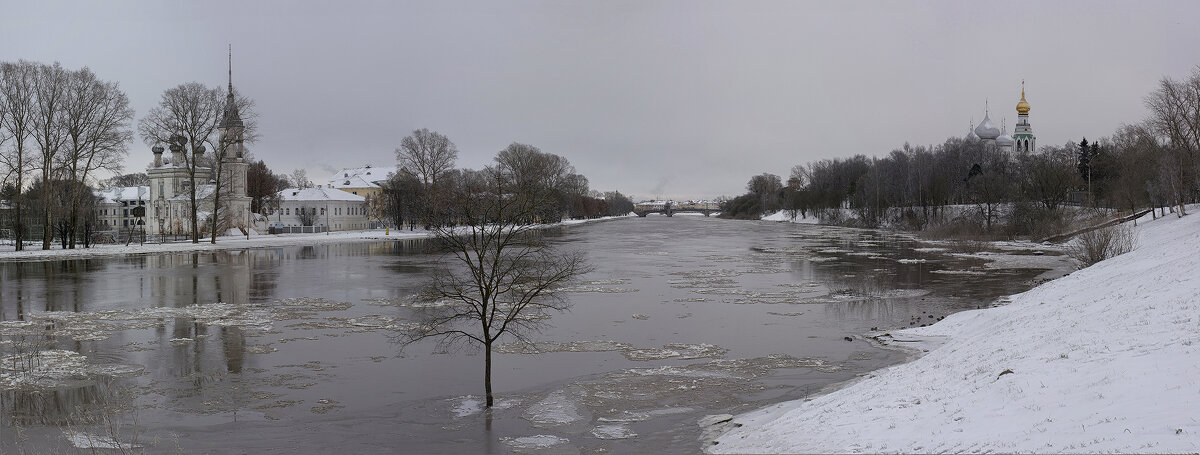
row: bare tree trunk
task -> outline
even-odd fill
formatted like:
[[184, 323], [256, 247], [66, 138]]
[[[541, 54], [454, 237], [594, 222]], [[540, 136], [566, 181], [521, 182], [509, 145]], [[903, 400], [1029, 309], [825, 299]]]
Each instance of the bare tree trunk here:
[[485, 351], [485, 369], [484, 376], [486, 400], [486, 407], [490, 409], [494, 406], [494, 401], [491, 377], [492, 363], [492, 346], [491, 342], [487, 342], [484, 347]]
[[222, 191], [223, 171], [223, 158], [224, 152], [223, 147], [216, 147], [216, 158], [214, 162], [214, 177], [215, 181], [214, 185], [212, 214], [211, 243], [215, 245], [217, 240], [217, 233], [219, 221], [220, 197]]

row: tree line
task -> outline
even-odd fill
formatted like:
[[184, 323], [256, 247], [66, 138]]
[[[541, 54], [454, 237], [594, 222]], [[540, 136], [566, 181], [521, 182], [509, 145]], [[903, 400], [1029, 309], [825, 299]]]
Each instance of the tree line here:
[[[1139, 123], [1122, 125], [1111, 136], [1043, 147], [1033, 152], [1014, 152], [976, 141], [953, 137], [933, 147], [906, 144], [882, 157], [857, 156], [821, 160], [793, 167], [785, 182], [779, 175], [767, 173], [751, 177], [745, 194], [727, 201], [723, 208], [725, 217], [757, 219], [766, 213], [785, 210], [793, 216], [818, 216], [823, 222], [875, 227], [885, 226], [917, 230], [947, 223], [966, 224], [978, 233], [1003, 236], [1037, 236], [1061, 227], [1064, 205], [1079, 205], [1131, 211], [1154, 208], [1185, 214], [1184, 204], [1200, 199], [1200, 72], [1200, 65], [1183, 81], [1164, 77], [1145, 102], [1151, 113]], [[947, 208], [955, 205], [973, 207], [964, 215], [956, 211], [947, 216]]]
[[455, 198], [478, 197], [483, 194], [514, 199], [530, 209], [519, 221], [530, 224], [559, 222], [565, 218], [592, 218], [630, 213], [633, 208], [632, 200], [616, 191], [604, 193], [590, 190], [588, 179], [577, 172], [567, 159], [556, 154], [544, 152], [535, 146], [515, 142], [498, 152], [492, 165], [479, 170], [453, 168], [458, 155], [457, 146], [444, 135], [427, 129], [419, 129], [403, 139], [395, 152], [400, 171], [392, 175], [382, 186], [382, 212], [392, 226], [409, 228], [450, 226], [465, 222], [464, 217], [479, 215], [463, 212]]
[[134, 115], [127, 97], [116, 82], [104, 81], [87, 68], [72, 70], [56, 64], [21, 61], [0, 63], [0, 198], [11, 205], [10, 214], [0, 223], [12, 232], [17, 250], [22, 250], [32, 224], [41, 230], [42, 249], [49, 249], [55, 234], [64, 242], [64, 247], [74, 248], [76, 241], [89, 226], [94, 205], [93, 193], [87, 183], [100, 170], [119, 171], [133, 136], [130, 123]]

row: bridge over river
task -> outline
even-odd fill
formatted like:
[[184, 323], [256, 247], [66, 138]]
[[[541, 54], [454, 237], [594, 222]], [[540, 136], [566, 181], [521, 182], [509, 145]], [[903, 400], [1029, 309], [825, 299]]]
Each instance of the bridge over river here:
[[711, 214], [719, 211], [719, 203], [708, 201], [688, 201], [684, 202], [670, 201], [644, 201], [635, 204], [634, 211], [639, 217], [644, 217], [653, 213], [660, 213], [668, 216], [672, 216], [676, 213], [700, 213], [707, 217]]

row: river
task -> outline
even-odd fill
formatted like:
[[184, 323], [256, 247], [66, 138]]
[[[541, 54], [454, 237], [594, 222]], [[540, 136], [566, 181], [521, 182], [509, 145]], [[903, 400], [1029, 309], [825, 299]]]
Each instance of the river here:
[[[424, 240], [354, 243], [0, 264], [0, 453], [67, 451], [70, 437], [79, 445], [101, 447], [113, 437], [151, 453], [693, 453], [704, 445], [697, 421], [706, 415], [744, 412], [780, 401], [802, 398], [867, 372], [906, 360], [906, 354], [863, 338], [865, 333], [931, 323], [952, 312], [983, 307], [1069, 270], [1065, 259], [1035, 247], [1009, 247], [999, 255], [963, 255], [897, 233], [785, 223], [731, 221], [712, 218], [652, 216], [554, 228], [547, 235], [558, 248], [582, 249], [595, 269], [566, 291], [572, 309], [552, 316], [545, 331], [530, 335], [533, 344], [504, 344], [495, 360], [496, 409], [482, 410], [482, 356], [471, 348], [426, 342], [400, 349], [393, 341], [413, 310], [410, 297], [429, 275], [437, 259]], [[23, 371], [36, 373], [38, 381], [12, 382]]]

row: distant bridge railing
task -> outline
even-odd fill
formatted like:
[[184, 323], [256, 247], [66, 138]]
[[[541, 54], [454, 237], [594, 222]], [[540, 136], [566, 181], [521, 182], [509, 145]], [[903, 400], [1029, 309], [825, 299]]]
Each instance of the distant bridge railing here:
[[719, 210], [719, 204], [710, 202], [695, 202], [677, 203], [672, 201], [668, 201], [664, 203], [649, 203], [635, 204], [634, 213], [640, 217], [644, 217], [653, 213], [660, 213], [669, 217], [676, 213], [700, 213], [707, 217]]

